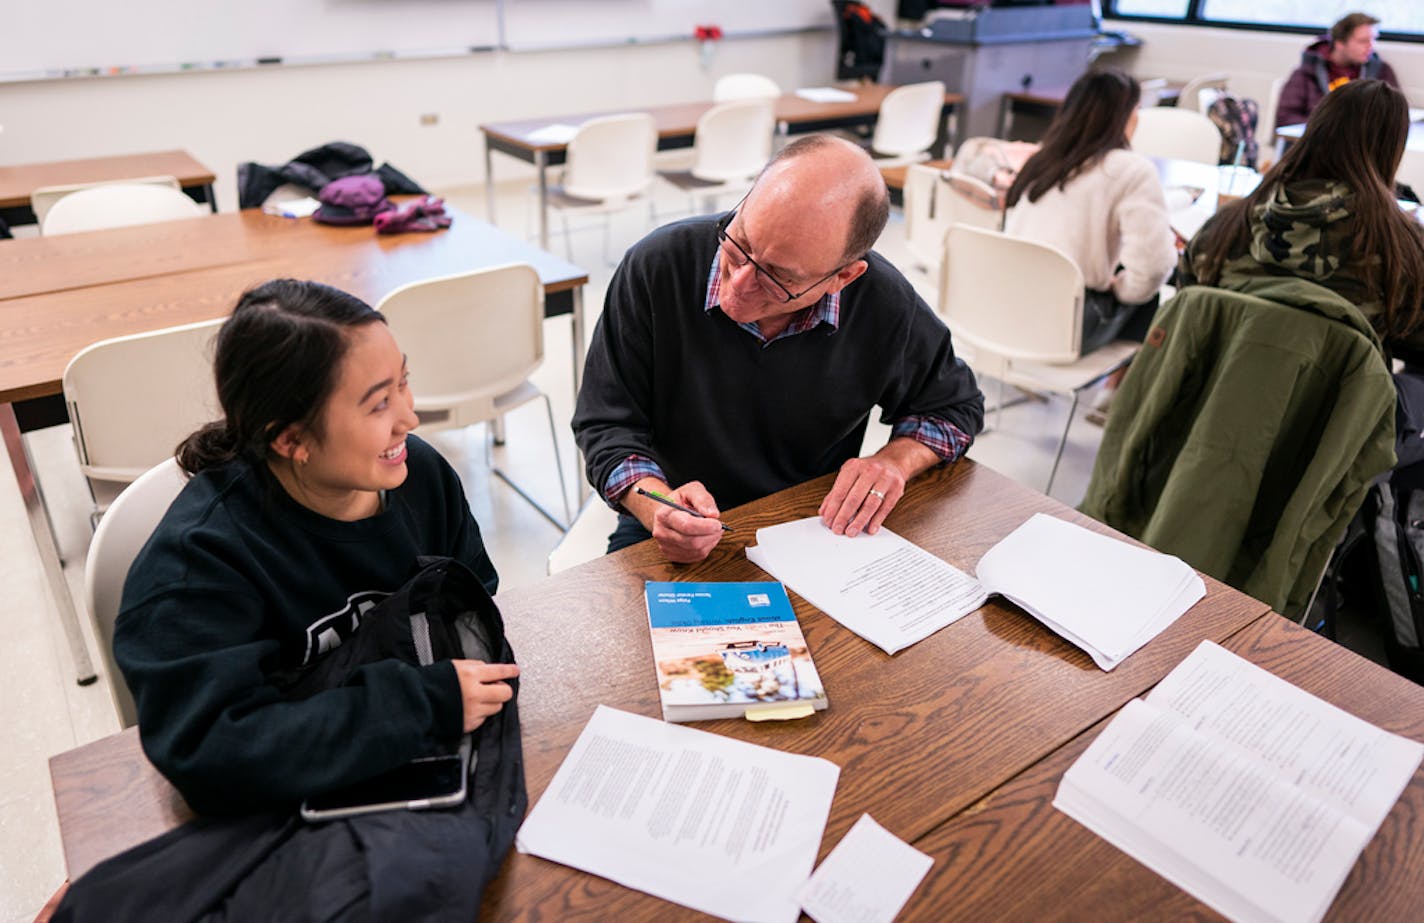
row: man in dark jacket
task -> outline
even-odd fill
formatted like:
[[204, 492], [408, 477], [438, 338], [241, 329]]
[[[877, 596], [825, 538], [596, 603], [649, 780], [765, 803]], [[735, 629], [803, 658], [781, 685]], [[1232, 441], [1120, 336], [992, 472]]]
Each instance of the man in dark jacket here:
[[1334, 24], [1328, 34], [1320, 37], [1303, 52], [1300, 66], [1291, 74], [1282, 90], [1276, 113], [1276, 127], [1304, 123], [1327, 92], [1352, 79], [1372, 78], [1379, 79], [1398, 89], [1399, 82], [1391, 66], [1383, 61], [1375, 51], [1379, 20], [1365, 13], [1358, 12], [1347, 15]]

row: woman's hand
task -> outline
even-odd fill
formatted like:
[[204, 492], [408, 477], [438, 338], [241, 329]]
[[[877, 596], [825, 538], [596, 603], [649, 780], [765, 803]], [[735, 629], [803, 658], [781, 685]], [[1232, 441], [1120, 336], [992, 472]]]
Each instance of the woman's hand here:
[[505, 680], [517, 677], [521, 671], [516, 664], [488, 663], [475, 660], [451, 660], [455, 667], [463, 699], [464, 733], [472, 732], [482, 724], [486, 718], [500, 711], [504, 703], [512, 698], [513, 690]]

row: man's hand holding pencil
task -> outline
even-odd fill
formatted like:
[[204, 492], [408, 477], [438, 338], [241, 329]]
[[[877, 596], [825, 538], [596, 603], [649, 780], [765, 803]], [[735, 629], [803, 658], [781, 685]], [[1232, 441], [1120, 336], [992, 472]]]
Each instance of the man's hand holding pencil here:
[[649, 529], [667, 560], [676, 563], [690, 563], [703, 560], [719, 542], [724, 531], [731, 531], [731, 527], [720, 522], [720, 512], [714, 499], [700, 482], [694, 481], [682, 485], [675, 490], [656, 478], [644, 478], [636, 483], [623, 500], [623, 506]]

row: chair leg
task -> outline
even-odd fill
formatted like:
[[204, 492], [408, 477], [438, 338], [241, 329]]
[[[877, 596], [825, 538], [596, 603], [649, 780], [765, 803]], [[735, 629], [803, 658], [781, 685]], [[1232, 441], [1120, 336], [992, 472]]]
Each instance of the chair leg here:
[[546, 405], [546, 413], [549, 424], [560, 488], [560, 495], [566, 518], [562, 521], [549, 511], [524, 489], [507, 475], [504, 471], [493, 463], [491, 448], [492, 438], [488, 433], [485, 442], [485, 452], [487, 464], [491, 472], [515, 492], [562, 533], [566, 533], [571, 525], [573, 519], [572, 510], [568, 500], [567, 484], [557, 442], [557, 429], [553, 416], [551, 402], [547, 395], [541, 395]]
[[569, 261], [573, 263], [572, 240], [568, 218], [567, 211], [561, 212], [561, 217], [564, 233], [566, 245], [566, 254]]
[[1054, 460], [1047, 485], [1045, 489], [1045, 494], [1050, 494], [1067, 440], [1080, 398], [1079, 392], [1075, 390], [1072, 396], [1072, 400], [1068, 416]]

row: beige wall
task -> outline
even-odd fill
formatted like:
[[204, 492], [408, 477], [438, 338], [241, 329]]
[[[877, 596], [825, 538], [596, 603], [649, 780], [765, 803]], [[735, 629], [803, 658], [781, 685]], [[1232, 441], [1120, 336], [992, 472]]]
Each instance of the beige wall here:
[[[829, 83], [834, 62], [835, 34], [825, 31], [721, 42], [705, 65], [694, 42], [524, 53], [492, 52], [463, 57], [0, 84], [0, 165], [184, 147], [217, 172], [220, 208], [236, 208], [235, 169], [244, 160], [278, 164], [303, 150], [329, 140], [347, 140], [367, 146], [378, 162], [388, 161], [431, 188], [484, 182], [483, 146], [477, 126], [484, 122], [709, 99], [714, 79], [727, 72], [754, 71], [768, 74], [786, 89]], [[496, 180], [521, 176], [521, 164], [497, 155]], [[421, 125], [423, 114], [437, 115], [437, 125]]]

